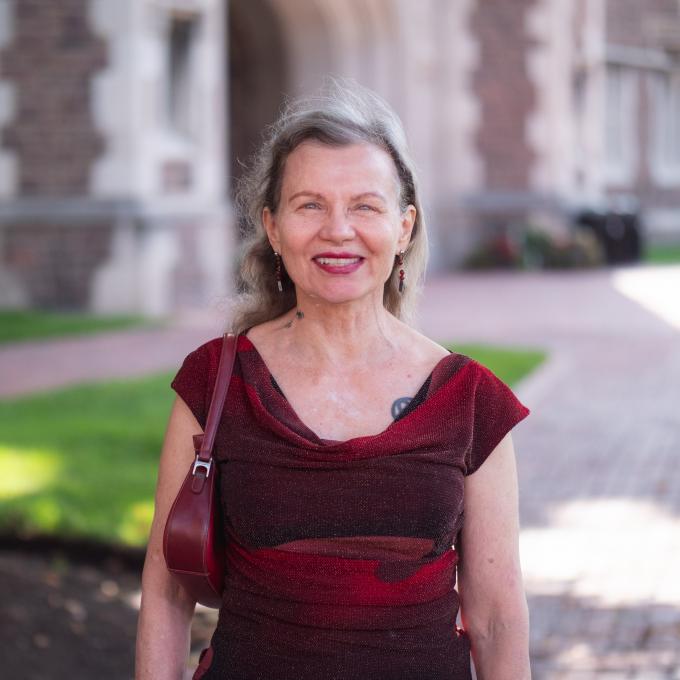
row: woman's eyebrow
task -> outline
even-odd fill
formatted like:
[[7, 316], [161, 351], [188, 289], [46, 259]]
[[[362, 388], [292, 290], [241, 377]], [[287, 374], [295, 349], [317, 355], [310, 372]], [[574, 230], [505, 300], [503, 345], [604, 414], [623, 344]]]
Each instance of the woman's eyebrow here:
[[316, 192], [308, 191], [300, 191], [293, 194], [288, 200], [288, 204], [294, 200], [299, 197], [306, 196], [318, 199], [323, 199], [322, 195]]
[[367, 197], [374, 197], [386, 203], [388, 202], [385, 197], [381, 193], [377, 192], [371, 192], [364, 192], [356, 195], [352, 197], [352, 200], [356, 200]]
[[[354, 201], [362, 198], [373, 197], [378, 199], [387, 204], [386, 198], [379, 192], [369, 191], [367, 192], [362, 192], [352, 196], [350, 200]], [[300, 197], [309, 197], [323, 200], [324, 198], [322, 194], [311, 191], [304, 190], [295, 193], [288, 199], [288, 203]]]

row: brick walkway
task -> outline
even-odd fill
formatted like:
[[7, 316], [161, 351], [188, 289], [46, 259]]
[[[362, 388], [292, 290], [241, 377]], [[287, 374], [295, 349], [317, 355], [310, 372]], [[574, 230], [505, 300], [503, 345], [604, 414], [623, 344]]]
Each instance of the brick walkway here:
[[[518, 386], [516, 392], [533, 413], [513, 431], [520, 476], [522, 536], [521, 551], [532, 622], [532, 664], [534, 680], [639, 679], [680, 678], [680, 402], [680, 266], [573, 273], [506, 273], [457, 275], [429, 282], [422, 306], [421, 325], [436, 340], [479, 341], [546, 348], [552, 355], [542, 369]], [[35, 343], [0, 349], [0, 397], [88, 379], [140, 375], [151, 371], [176, 369], [183, 356], [206, 339], [222, 333], [219, 316], [206, 316], [165, 331], [124, 332], [51, 343]]]
[[[482, 339], [491, 342], [547, 347], [553, 352], [545, 368], [516, 388], [516, 393], [533, 412], [513, 433], [518, 459], [521, 500], [521, 552], [531, 616], [532, 671], [534, 680], [638, 679], [680, 678], [680, 267], [629, 268], [589, 273], [456, 276], [430, 284], [422, 317], [423, 328], [434, 338]], [[628, 295], [656, 309], [653, 315]]]
[[220, 316], [206, 313], [199, 317], [180, 321], [165, 329], [124, 330], [57, 340], [29, 342], [0, 346], [0, 399], [90, 381], [143, 376], [155, 372], [177, 370], [186, 354], [208, 339], [221, 335], [223, 330]]

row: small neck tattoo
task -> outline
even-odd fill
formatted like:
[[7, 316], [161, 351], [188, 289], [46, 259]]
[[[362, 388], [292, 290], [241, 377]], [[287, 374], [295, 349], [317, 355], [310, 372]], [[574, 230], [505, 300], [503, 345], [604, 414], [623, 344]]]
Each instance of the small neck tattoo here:
[[302, 311], [298, 309], [295, 314], [294, 318], [287, 322], [284, 327], [289, 329], [292, 325], [294, 320], [300, 320], [304, 318], [304, 314]]

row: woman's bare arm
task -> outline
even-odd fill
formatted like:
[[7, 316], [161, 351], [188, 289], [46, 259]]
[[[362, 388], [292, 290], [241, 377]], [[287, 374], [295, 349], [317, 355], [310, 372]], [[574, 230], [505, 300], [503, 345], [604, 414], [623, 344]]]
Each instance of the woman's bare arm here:
[[530, 680], [529, 643], [529, 614], [523, 586], [519, 555], [518, 485], [514, 450], [510, 433], [508, 433], [479, 469], [465, 479], [464, 523], [462, 531], [461, 552], [458, 575], [462, 623], [470, 637], [473, 658], [478, 680]]
[[191, 463], [195, 457], [191, 435], [202, 432], [202, 428], [189, 408], [181, 398], [176, 397], [172, 407], [161, 453], [155, 499], [155, 508], [142, 577], [142, 595], [137, 632], [135, 668], [135, 680], [181, 680], [184, 676], [190, 645], [190, 632], [195, 602], [175, 581], [166, 567], [162, 549], [164, 528], [167, 516]]

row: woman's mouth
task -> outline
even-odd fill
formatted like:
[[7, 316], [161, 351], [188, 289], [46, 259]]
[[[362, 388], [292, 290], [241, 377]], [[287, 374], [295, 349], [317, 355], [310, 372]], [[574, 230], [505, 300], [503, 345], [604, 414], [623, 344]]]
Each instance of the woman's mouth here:
[[332, 274], [347, 274], [352, 272], [359, 268], [365, 258], [359, 256], [351, 257], [336, 257], [320, 256], [312, 259], [322, 270]]

